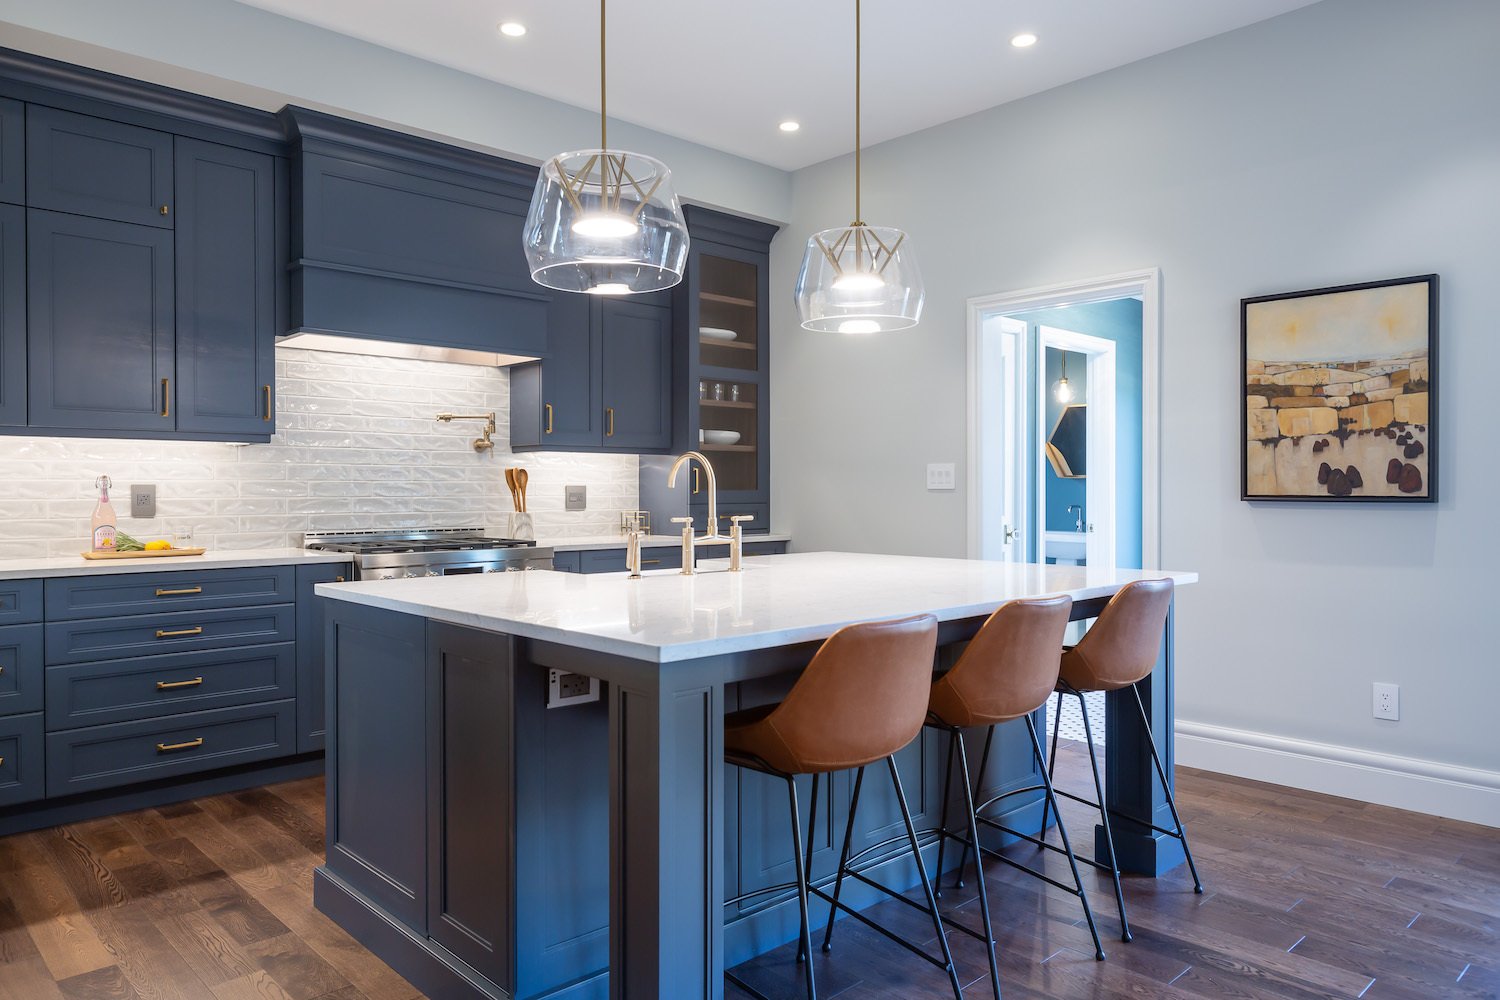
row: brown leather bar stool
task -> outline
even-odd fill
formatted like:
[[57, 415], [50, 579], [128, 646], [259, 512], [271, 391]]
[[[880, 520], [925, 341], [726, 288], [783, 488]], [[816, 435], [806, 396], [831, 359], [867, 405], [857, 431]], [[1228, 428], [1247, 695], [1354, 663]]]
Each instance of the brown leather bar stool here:
[[[949, 743], [938, 866], [940, 881], [947, 840], [957, 840], [964, 846], [959, 865], [960, 880], [970, 849], [976, 849], [976, 884], [989, 955], [992, 985], [998, 998], [999, 981], [982, 860], [986, 854], [1079, 898], [1100, 960], [1104, 958], [1095, 921], [1060, 814], [1058, 827], [1063, 847], [1058, 848], [982, 814], [985, 809], [1013, 795], [1042, 790], [1048, 806], [1057, 807], [1032, 713], [1044, 708], [1058, 681], [1062, 643], [1073, 603], [1067, 595], [1042, 599], [1010, 601], [995, 611], [972, 639], [956, 664], [931, 686], [928, 725], [949, 733]], [[1042, 784], [1006, 791], [975, 804], [974, 789], [981, 786], [997, 724], [1024, 718]], [[1071, 886], [1010, 857], [981, 847], [978, 827], [984, 826], [1066, 855], [1073, 874]], [[958, 758], [965, 810], [966, 836], [948, 831], [948, 809], [955, 754]], [[987, 728], [978, 787], [971, 783], [963, 730], [982, 727]]]
[[[725, 750], [728, 763], [786, 780], [790, 802], [796, 882], [763, 888], [726, 901], [727, 906], [764, 893], [796, 888], [801, 924], [798, 960], [803, 963], [808, 1000], [816, 999], [808, 913], [809, 894], [830, 903], [829, 927], [840, 909], [947, 972], [956, 998], [963, 1000], [961, 988], [929, 878], [921, 862], [920, 847], [893, 755], [920, 736], [934, 664], [938, 621], [930, 614], [900, 620], [849, 625], [827, 639], [782, 702], [729, 714], [725, 720]], [[941, 949], [941, 958], [931, 955], [839, 901], [837, 888], [832, 896], [810, 882], [812, 828], [816, 821], [817, 781], [822, 774], [857, 768], [837, 881], [840, 888], [847, 873], [901, 898], [906, 898], [847, 868], [850, 845], [866, 765], [885, 759], [927, 901], [926, 911], [932, 917]], [[799, 817], [795, 776], [813, 775], [812, 815], [805, 854]], [[766, 997], [728, 972], [726, 978], [756, 997]]]
[[[1156, 746], [1138, 686], [1154, 670], [1175, 588], [1171, 579], [1135, 581], [1118, 590], [1077, 645], [1063, 648], [1057, 692], [1077, 696], [1085, 728], [1097, 802], [1061, 790], [1058, 794], [1100, 810], [1108, 855], [1106, 864], [1091, 858], [1079, 859], [1112, 875], [1122, 928], [1122, 940], [1129, 942], [1133, 936], [1128, 923], [1110, 820], [1112, 810], [1107, 808], [1085, 696], [1090, 691], [1132, 690], [1157, 776], [1162, 784], [1175, 828], [1171, 830], [1151, 824], [1151, 829], [1181, 841], [1197, 894], [1204, 892], [1175, 803], [1172, 788]], [[1055, 770], [1058, 731], [1055, 724], [1048, 774]], [[1045, 805], [1041, 830], [1045, 833], [1047, 817]], [[1060, 722], [1062, 698], [1058, 698], [1058, 717]]]

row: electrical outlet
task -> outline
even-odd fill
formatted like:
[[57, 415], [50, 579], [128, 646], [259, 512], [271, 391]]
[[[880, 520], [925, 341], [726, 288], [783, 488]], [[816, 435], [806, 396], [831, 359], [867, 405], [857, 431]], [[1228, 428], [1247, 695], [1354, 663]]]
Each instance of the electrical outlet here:
[[565, 489], [565, 510], [570, 511], [581, 511], [586, 509], [586, 485], [567, 485]]
[[1373, 686], [1373, 716], [1377, 719], [1396, 721], [1400, 719], [1399, 685], [1375, 682]]
[[956, 489], [956, 467], [954, 463], [936, 463], [927, 465], [926, 476], [926, 483], [928, 491], [952, 491]]
[[147, 519], [156, 517], [156, 484], [137, 485], [133, 483], [130, 487], [130, 517], [140, 519]]
[[549, 686], [547, 708], [556, 708], [599, 701], [600, 696], [599, 680], [588, 676], [552, 668], [549, 672]]

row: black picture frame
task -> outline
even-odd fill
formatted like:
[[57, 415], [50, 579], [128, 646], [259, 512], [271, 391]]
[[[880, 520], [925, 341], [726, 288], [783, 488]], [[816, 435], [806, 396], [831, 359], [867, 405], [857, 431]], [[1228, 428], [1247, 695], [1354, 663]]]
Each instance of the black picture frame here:
[[[1248, 502], [1432, 504], [1439, 499], [1439, 275], [1427, 274], [1243, 298], [1240, 304], [1240, 498]], [[1418, 358], [1415, 349], [1382, 357], [1375, 346], [1368, 357], [1283, 360], [1251, 357], [1252, 322], [1265, 323], [1267, 310], [1254, 310], [1257, 305], [1425, 284], [1426, 288], [1426, 354]], [[1347, 373], [1349, 386], [1387, 385], [1366, 391], [1325, 393], [1326, 388], [1342, 389], [1343, 384], [1330, 381]], [[1268, 476], [1278, 484], [1283, 472], [1298, 483], [1287, 491], [1265, 491]], [[1260, 328], [1254, 332], [1257, 342], [1277, 335]], [[1322, 408], [1332, 410], [1333, 428], [1326, 413], [1310, 412]], [[1387, 452], [1392, 456], [1382, 468], [1377, 460]], [[1293, 378], [1307, 384], [1304, 389], [1288, 384]], [[1422, 481], [1419, 490], [1408, 490], [1416, 477]], [[1395, 417], [1422, 415], [1425, 421]], [[1305, 409], [1297, 405], [1300, 398], [1310, 401]], [[1391, 367], [1383, 376], [1370, 371]], [[1289, 374], [1287, 369], [1299, 369], [1300, 377]], [[1348, 461], [1352, 456], [1370, 469]]]

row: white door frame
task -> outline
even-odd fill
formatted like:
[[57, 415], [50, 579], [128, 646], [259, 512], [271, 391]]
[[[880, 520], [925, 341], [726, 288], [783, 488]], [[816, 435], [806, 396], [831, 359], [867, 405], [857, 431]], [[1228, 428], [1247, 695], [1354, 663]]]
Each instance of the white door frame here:
[[1137, 296], [1142, 299], [1142, 566], [1152, 570], [1160, 566], [1160, 396], [1159, 379], [1161, 326], [1160, 303], [1160, 270], [1153, 267], [1119, 274], [970, 298], [967, 302], [968, 352], [968, 550], [971, 558], [984, 558], [985, 551], [996, 551], [991, 537], [1003, 528], [983, 513], [995, 498], [987, 495], [983, 484], [993, 480], [985, 466], [996, 453], [982, 437], [981, 418], [989, 405], [983, 372], [1000, 350], [998, 326], [986, 324], [986, 318], [995, 315]]
[[1037, 562], [1045, 561], [1047, 457], [1043, 443], [1051, 431], [1046, 418], [1049, 384], [1044, 352], [1049, 348], [1086, 355], [1086, 396], [1079, 401], [1086, 403], [1086, 488], [1085, 507], [1087, 566], [1113, 566], [1117, 564], [1116, 524], [1117, 496], [1115, 393], [1117, 343], [1112, 341], [1042, 324], [1037, 337], [1036, 425], [1039, 443], [1035, 473], [1037, 524], [1033, 527], [1038, 541]]

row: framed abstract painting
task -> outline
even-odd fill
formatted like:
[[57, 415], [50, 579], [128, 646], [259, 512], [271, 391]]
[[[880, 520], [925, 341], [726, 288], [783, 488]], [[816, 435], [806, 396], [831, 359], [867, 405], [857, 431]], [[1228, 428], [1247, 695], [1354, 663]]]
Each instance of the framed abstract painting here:
[[1349, 502], [1372, 501], [1429, 503], [1436, 501], [1437, 417], [1438, 275], [1427, 275], [1242, 299], [1241, 304], [1242, 366], [1242, 500]]

